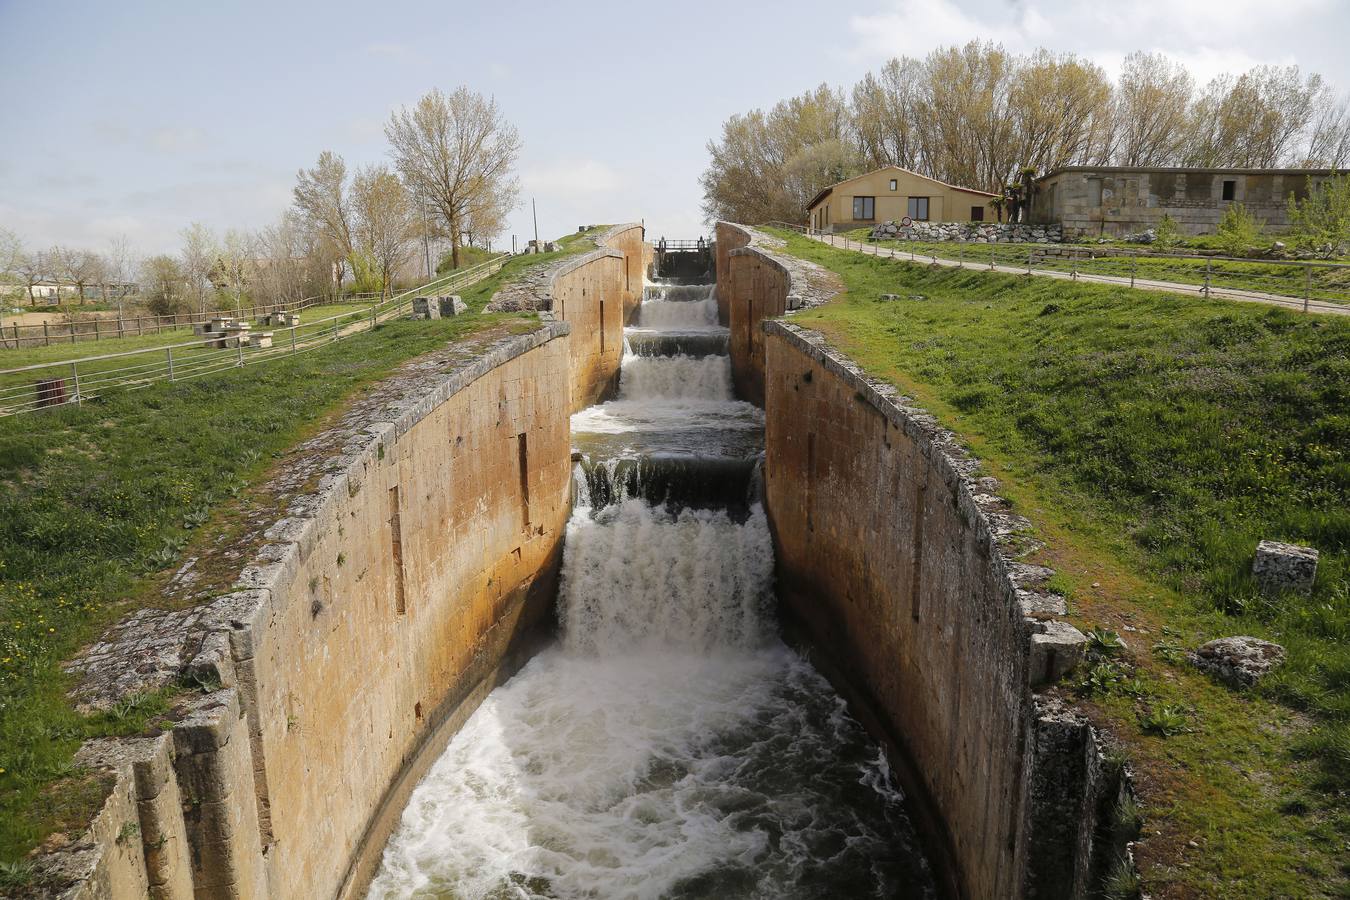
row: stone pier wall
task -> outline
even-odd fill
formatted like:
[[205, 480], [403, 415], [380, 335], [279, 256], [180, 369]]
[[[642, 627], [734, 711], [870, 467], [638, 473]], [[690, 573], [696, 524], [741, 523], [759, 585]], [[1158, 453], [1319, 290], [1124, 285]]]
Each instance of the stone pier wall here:
[[1097, 736], [1081, 715], [1037, 693], [1081, 659], [1085, 637], [1065, 621], [1065, 601], [1044, 587], [1051, 571], [1018, 561], [1037, 546], [1026, 520], [1011, 513], [992, 479], [978, 477], [978, 466], [934, 420], [883, 382], [870, 378], [818, 334], [791, 325], [792, 310], [825, 302], [840, 288], [812, 266], [781, 253], [772, 237], [720, 222], [717, 236], [750, 239], [726, 255], [726, 296], [741, 379], [766, 410], [765, 503], [775, 544], [777, 587], [785, 632], [802, 644], [893, 754], [922, 831], [930, 835], [929, 854], [952, 896], [1003, 900], [1026, 897], [1087, 897], [1106, 851], [1092, 841], [1103, 806], [1117, 786], [1101, 765]]
[[554, 321], [524, 335], [500, 337], [470, 353], [446, 350], [420, 359], [358, 401], [342, 420], [301, 448], [304, 461], [277, 477], [290, 494], [281, 517], [264, 524], [234, 587], [201, 606], [179, 612], [145, 611], [121, 624], [76, 664], [81, 702], [96, 709], [131, 691], [177, 682], [198, 686], [172, 731], [154, 738], [94, 741], [81, 750], [80, 763], [111, 778], [114, 788], [86, 836], [40, 861], [41, 872], [72, 884], [70, 897], [277, 898], [354, 896], [367, 881], [410, 789], [455, 729], [492, 687], [522, 664], [553, 632], [552, 607], [570, 498], [570, 324]]
[[488, 311], [535, 310], [547, 321], [564, 321], [573, 325], [570, 372], [572, 411], [578, 411], [616, 394], [623, 349], [623, 328], [642, 298], [642, 276], [649, 257], [641, 225], [629, 224], [612, 227], [594, 239], [599, 249], [585, 254], [568, 257], [542, 268], [497, 292], [487, 306]]

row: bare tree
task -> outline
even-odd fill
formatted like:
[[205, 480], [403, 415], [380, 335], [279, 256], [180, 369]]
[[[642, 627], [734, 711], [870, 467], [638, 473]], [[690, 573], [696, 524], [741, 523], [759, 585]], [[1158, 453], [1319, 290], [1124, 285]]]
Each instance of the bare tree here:
[[347, 184], [347, 170], [343, 157], [330, 151], [320, 153], [316, 167], [299, 171], [294, 192], [295, 207], [304, 218], [311, 230], [322, 236], [330, 257], [335, 264], [335, 294], [340, 291], [346, 270], [355, 249], [353, 238], [353, 219]]
[[382, 165], [360, 168], [354, 177], [351, 193], [355, 224], [355, 242], [359, 253], [368, 259], [379, 276], [382, 292], [387, 295], [390, 291], [394, 277], [410, 256], [416, 216], [408, 194], [399, 178]]
[[21, 263], [25, 253], [24, 246], [17, 234], [6, 228], [0, 227], [0, 276], [12, 278], [17, 280]]
[[106, 267], [103, 258], [95, 252], [78, 248], [55, 246], [48, 253], [49, 262], [55, 269], [55, 274], [76, 286], [79, 303], [84, 304], [86, 297], [86, 288], [91, 284], [99, 283], [105, 276]]
[[877, 76], [869, 72], [852, 90], [852, 116], [860, 150], [871, 167], [895, 165], [918, 172], [926, 165], [917, 112], [926, 77], [922, 61], [908, 57], [888, 61]]
[[1044, 172], [1066, 165], [1081, 164], [1106, 158], [1110, 141], [1110, 101], [1112, 86], [1102, 68], [1070, 56], [1059, 56], [1041, 50], [1018, 64], [1012, 77], [1010, 104], [1018, 164], [1021, 168]]
[[107, 277], [116, 284], [115, 290], [118, 307], [118, 316], [122, 316], [122, 304], [140, 268], [140, 260], [124, 234], [109, 241], [109, 249], [105, 256], [107, 263]]
[[405, 107], [392, 114], [385, 130], [397, 168], [408, 187], [434, 209], [450, 234], [453, 264], [459, 267], [461, 238], [473, 208], [514, 208], [519, 186], [512, 173], [522, 144], [517, 130], [505, 119], [493, 98], [486, 98], [461, 86], [448, 96], [436, 89], [423, 96], [411, 110]]
[[253, 238], [247, 233], [234, 229], [229, 229], [225, 233], [217, 254], [216, 269], [219, 273], [224, 287], [233, 294], [235, 309], [239, 310], [242, 306], [242, 293], [246, 283], [254, 246]]
[[1185, 68], [1162, 55], [1137, 52], [1126, 56], [1116, 90], [1114, 106], [1114, 162], [1126, 166], [1155, 166], [1175, 163], [1187, 134], [1189, 109], [1194, 91], [1194, 81]]
[[210, 275], [215, 264], [217, 254], [215, 237], [211, 230], [202, 224], [194, 222], [179, 233], [184, 243], [180, 252], [182, 274], [196, 303], [196, 308], [199, 313], [206, 313], [206, 297], [211, 286]]
[[24, 285], [28, 295], [30, 305], [36, 306], [36, 298], [33, 289], [45, 278], [54, 277], [53, 266], [48, 253], [43, 251], [24, 252], [19, 259], [16, 269], [20, 280]]

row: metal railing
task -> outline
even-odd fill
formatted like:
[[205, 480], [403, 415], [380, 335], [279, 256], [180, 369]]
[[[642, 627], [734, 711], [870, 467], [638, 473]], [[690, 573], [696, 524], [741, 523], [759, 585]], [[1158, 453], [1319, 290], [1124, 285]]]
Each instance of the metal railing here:
[[180, 343], [111, 354], [69, 359], [0, 370], [0, 417], [93, 400], [112, 390], [135, 390], [163, 381], [176, 382], [299, 354], [374, 328], [378, 323], [409, 314], [414, 298], [466, 287], [498, 272], [509, 255], [503, 254], [483, 263], [456, 272], [374, 304], [367, 309], [343, 313], [299, 325], [271, 329], [271, 342], [265, 346], [262, 334], [244, 336], [217, 333]]
[[[240, 318], [250, 318], [282, 312], [300, 312], [316, 306], [371, 301], [384, 295], [374, 293], [359, 293], [350, 295], [309, 297], [290, 303], [265, 304], [233, 310], [229, 309], [159, 316], [103, 317], [92, 314], [89, 318], [54, 324], [48, 323], [27, 325], [10, 323], [0, 325], [0, 349], [20, 349], [161, 334], [206, 323], [222, 315]], [[23, 308], [24, 313], [43, 312], [41, 307]], [[50, 312], [63, 311], [63, 307], [47, 307]]]
[[1270, 304], [1306, 312], [1350, 314], [1350, 265], [1318, 261], [1276, 261], [1150, 252], [1117, 247], [1097, 248], [1065, 244], [1035, 244], [897, 241], [884, 243], [870, 240], [862, 242], [830, 232], [818, 232], [793, 223], [769, 222], [770, 226], [790, 229], [835, 246], [880, 256], [947, 266], [1062, 278]]

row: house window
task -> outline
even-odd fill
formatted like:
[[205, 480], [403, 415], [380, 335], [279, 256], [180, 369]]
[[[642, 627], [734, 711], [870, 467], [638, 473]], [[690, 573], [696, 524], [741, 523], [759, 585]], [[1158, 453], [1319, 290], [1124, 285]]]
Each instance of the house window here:
[[1222, 184], [1222, 199], [1226, 201], [1230, 201], [1235, 199], [1235, 194], [1236, 180], [1224, 180]]
[[908, 216], [911, 220], [918, 221], [927, 221], [929, 218], [929, 197], [910, 197], [908, 200]]
[[897, 191], [898, 185], [897, 179], [889, 179], [889, 191], [893, 192]]
[[875, 218], [875, 197], [853, 197], [853, 219], [856, 221], [869, 221]]
[[971, 211], [970, 220], [973, 222], [984, 222], [984, 206], [972, 206]]

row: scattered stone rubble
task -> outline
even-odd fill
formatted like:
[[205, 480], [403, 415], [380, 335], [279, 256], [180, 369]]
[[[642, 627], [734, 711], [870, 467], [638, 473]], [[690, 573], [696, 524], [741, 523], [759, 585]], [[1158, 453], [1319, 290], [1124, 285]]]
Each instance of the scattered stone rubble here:
[[1307, 593], [1311, 591], [1315, 579], [1319, 556], [1317, 549], [1273, 541], [1263, 540], [1258, 543], [1252, 569], [1253, 576], [1261, 590], [1269, 596], [1287, 592]]
[[1008, 243], [1057, 243], [1063, 240], [1062, 228], [1059, 224], [1045, 225], [1034, 225], [1022, 223], [993, 223], [915, 222], [908, 226], [892, 221], [877, 224], [871, 231], [871, 239], [894, 239], [939, 242]]
[[1285, 658], [1285, 650], [1280, 645], [1250, 636], [1236, 636], [1210, 641], [1188, 655], [1188, 659], [1198, 668], [1232, 687], [1241, 688], [1250, 687], [1283, 663]]

